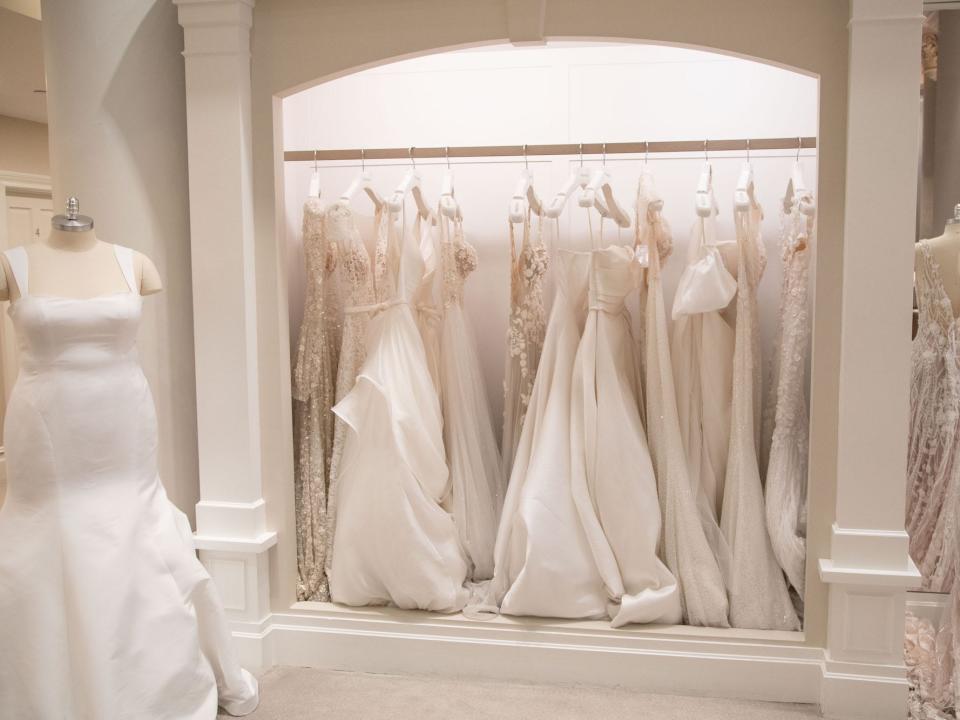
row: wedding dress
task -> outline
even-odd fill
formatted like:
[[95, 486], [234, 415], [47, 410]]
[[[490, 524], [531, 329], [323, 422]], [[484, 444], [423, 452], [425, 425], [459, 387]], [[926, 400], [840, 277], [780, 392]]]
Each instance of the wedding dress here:
[[745, 210], [733, 210], [739, 254], [737, 280], [737, 311], [733, 373], [732, 420], [721, 519], [721, 527], [730, 547], [732, 562], [728, 587], [730, 602], [730, 624], [739, 628], [792, 630], [799, 629], [799, 622], [787, 589], [783, 574], [774, 555], [767, 529], [758, 455], [760, 443], [760, 357], [756, 290], [765, 266], [765, 253], [760, 234], [762, 212], [758, 205]]
[[443, 307], [439, 341], [439, 375], [443, 415], [443, 436], [450, 476], [451, 490], [446, 504], [452, 513], [461, 542], [471, 566], [470, 577], [475, 581], [491, 579], [493, 572], [493, 553], [498, 521], [503, 502], [504, 484], [501, 474], [501, 463], [473, 335], [469, 328], [463, 305], [465, 280], [477, 267], [476, 249], [464, 239], [461, 220], [456, 221], [451, 234], [448, 218], [440, 217], [440, 259]]
[[647, 297], [645, 305], [646, 401], [647, 435], [656, 472], [660, 508], [663, 518], [662, 551], [667, 567], [679, 579], [684, 620], [690, 625], [728, 626], [728, 606], [722, 567], [728, 565], [727, 558], [717, 559], [722, 550], [719, 530], [714, 522], [711, 534], [702, 523], [702, 510], [698, 507], [697, 484], [690, 479], [681, 434], [670, 354], [660, 263], [670, 240], [670, 232], [661, 214], [662, 202], [655, 193], [652, 175], [645, 170], [638, 185], [636, 226], [638, 246], [647, 247]]
[[[336, 265], [337, 287], [341, 289], [345, 306], [343, 320], [342, 337], [337, 370], [335, 400], [339, 403], [352, 389], [366, 356], [366, 332], [371, 312], [369, 308], [376, 300], [370, 258], [349, 205], [337, 202], [327, 213], [328, 235], [338, 249], [338, 261]], [[332, 568], [332, 550], [335, 534], [339, 470], [344, 444], [349, 427], [340, 417], [334, 416], [334, 435], [328, 475], [325, 570], [328, 578]], [[386, 250], [386, 213], [378, 210], [374, 222], [377, 249], [383, 254]]]
[[377, 252], [378, 303], [366, 308], [352, 307], [354, 312], [368, 310], [372, 314], [367, 331], [367, 355], [353, 388], [333, 409], [351, 429], [346, 436], [339, 469], [338, 510], [330, 578], [332, 600], [349, 605], [394, 605], [401, 608], [453, 612], [460, 610], [468, 599], [464, 583], [468, 568], [452, 517], [439, 504], [448, 493], [449, 479], [443, 444], [440, 405], [411, 303], [424, 278], [425, 264], [416, 235], [398, 230], [395, 218], [387, 217], [387, 244]]
[[343, 211], [343, 206], [335, 205], [325, 213], [318, 198], [308, 198], [303, 213], [303, 241], [307, 279], [305, 310], [301, 327], [293, 379], [293, 399], [295, 451], [294, 493], [297, 539], [298, 578], [297, 595], [300, 600], [329, 600], [329, 589], [325, 570], [328, 531], [327, 480], [334, 433], [334, 420], [330, 410], [334, 401], [341, 318], [337, 290], [333, 282], [338, 247], [328, 236], [329, 226], [336, 224]]
[[717, 246], [716, 205], [711, 191], [712, 214], [708, 218], [698, 217], [693, 227], [688, 253], [688, 263], [679, 281], [672, 308], [672, 362], [682, 443], [685, 450], [690, 481], [705, 495], [715, 525], [720, 519], [730, 431], [734, 337], [734, 331], [721, 313], [735, 296], [737, 283], [727, 270]]
[[515, 249], [514, 224], [509, 222], [511, 258], [510, 286], [511, 290], [504, 387], [503, 428], [501, 450], [503, 468], [502, 477], [509, 480], [526, 412], [531, 396], [544, 342], [546, 323], [543, 290], [544, 277], [548, 267], [548, 255], [542, 237], [543, 216], [538, 216], [537, 233], [536, 238], [531, 238], [531, 220], [529, 210], [524, 222], [520, 250]]
[[809, 338], [807, 296], [809, 260], [811, 249], [814, 218], [800, 212], [798, 197], [791, 210], [783, 215], [781, 249], [783, 268], [777, 350], [774, 361], [764, 420], [763, 446], [769, 449], [760, 456], [768, 458], [765, 485], [766, 520], [773, 551], [788, 580], [795, 590], [801, 607], [804, 595], [806, 555], [806, 501], [808, 446], [808, 418], [805, 377]]
[[916, 292], [919, 309], [918, 332], [913, 342], [911, 385], [911, 417], [909, 429], [906, 528], [910, 538], [910, 554], [922, 573], [923, 589], [949, 592], [954, 582], [957, 550], [956, 513], [960, 496], [960, 462], [958, 456], [960, 441], [960, 355], [956, 320], [942, 281], [941, 270], [928, 244], [920, 240], [915, 273]]
[[441, 391], [440, 374], [440, 327], [442, 314], [440, 308], [440, 252], [436, 230], [437, 216], [432, 213], [426, 220], [418, 214], [414, 223], [414, 236], [417, 240], [423, 260], [424, 270], [420, 284], [414, 295], [413, 305], [427, 360], [428, 369], [438, 396]]
[[0, 717], [35, 720], [87, 720], [91, 719], [214, 720], [218, 703], [233, 715], [251, 713], [258, 701], [256, 680], [240, 667], [231, 649], [231, 636], [212, 580], [195, 556], [188, 520], [168, 499], [157, 473], [157, 424], [152, 396], [136, 356], [135, 342], [142, 308], [130, 249], [114, 246], [116, 258], [130, 291], [82, 299], [30, 294], [27, 251], [19, 247], [5, 253], [21, 296], [8, 307], [20, 345], [20, 373], [9, 402], [5, 426], [8, 490], [0, 515], [0, 673]]

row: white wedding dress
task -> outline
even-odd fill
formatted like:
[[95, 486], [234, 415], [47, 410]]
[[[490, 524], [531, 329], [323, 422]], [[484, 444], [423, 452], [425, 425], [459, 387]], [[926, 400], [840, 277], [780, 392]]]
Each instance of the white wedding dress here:
[[333, 410], [352, 429], [346, 436], [340, 462], [337, 495], [337, 521], [332, 553], [330, 584], [332, 601], [352, 605], [394, 605], [401, 608], [456, 612], [465, 605], [467, 565], [452, 516], [439, 505], [449, 491], [449, 477], [443, 443], [440, 405], [411, 303], [424, 278], [424, 261], [416, 234], [398, 232], [395, 218], [387, 217], [387, 246], [377, 254], [378, 303], [368, 308], [352, 308], [373, 312], [367, 331], [367, 356], [352, 390]]
[[455, 221], [452, 234], [448, 218], [440, 217], [441, 294], [443, 306], [439, 335], [439, 376], [443, 417], [443, 435], [450, 475], [451, 490], [446, 505], [453, 515], [460, 539], [471, 565], [470, 578], [475, 581], [488, 580], [493, 576], [493, 551], [505, 488], [501, 473], [501, 462], [475, 344], [463, 307], [465, 280], [477, 267], [477, 250], [464, 239], [461, 220]]
[[188, 520], [167, 498], [157, 472], [157, 424], [152, 396], [137, 359], [135, 344], [143, 304], [136, 285], [132, 250], [113, 246], [130, 292], [81, 299], [29, 294], [27, 252], [21, 247], [6, 252], [21, 297], [8, 308], [19, 340], [21, 370], [9, 402], [5, 426], [8, 488], [0, 519], [0, 717], [21, 720], [215, 720], [218, 702], [231, 714], [251, 713], [258, 701], [256, 680], [239, 666], [231, 647], [232, 639], [212, 580], [195, 556]]
[[760, 423], [760, 352], [756, 291], [765, 266], [765, 253], [760, 235], [761, 209], [757, 206], [746, 210], [733, 210], [739, 253], [738, 269], [737, 312], [733, 373], [732, 418], [721, 520], [721, 527], [729, 545], [732, 559], [728, 588], [730, 600], [730, 623], [734, 628], [797, 630], [800, 624], [789, 595], [783, 573], [774, 555], [767, 529], [762, 483], [759, 469]]

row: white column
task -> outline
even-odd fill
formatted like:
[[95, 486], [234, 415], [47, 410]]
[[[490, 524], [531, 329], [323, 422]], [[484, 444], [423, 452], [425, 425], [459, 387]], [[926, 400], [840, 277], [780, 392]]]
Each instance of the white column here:
[[253, 0], [175, 0], [183, 30], [186, 80], [190, 215], [193, 284], [200, 481], [201, 500], [197, 506], [197, 541], [201, 557], [216, 580], [228, 612], [239, 623], [260, 623], [269, 612], [267, 550], [276, 543], [276, 534], [268, 530], [262, 493], [257, 361], [257, 333], [250, 124], [250, 34]]
[[139, 341], [140, 356], [158, 408], [160, 473], [170, 498], [190, 515], [198, 496], [198, 482], [188, 210], [185, 106], [181, 31], [177, 24], [175, 8], [165, 0], [44, 0], [42, 29], [46, 76], [52, 182], [55, 208], [61, 211], [69, 194], [79, 196], [82, 212], [95, 218], [97, 236], [106, 241], [128, 246], [149, 256], [157, 265], [165, 286], [164, 293], [147, 299]]
[[909, 558], [904, 519], [909, 390], [912, 275], [916, 210], [922, 0], [852, 0], [850, 26], [846, 199], [843, 244], [843, 278], [836, 513], [829, 558], [820, 559], [820, 576], [829, 586], [828, 633], [821, 705], [826, 717], [903, 718], [906, 692], [903, 645], [905, 591], [920, 577]]

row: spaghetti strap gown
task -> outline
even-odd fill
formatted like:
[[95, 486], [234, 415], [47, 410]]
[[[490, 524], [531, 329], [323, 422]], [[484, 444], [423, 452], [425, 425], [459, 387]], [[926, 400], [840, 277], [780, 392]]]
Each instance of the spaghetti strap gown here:
[[188, 519], [168, 500], [157, 471], [157, 424], [152, 396], [136, 356], [135, 341], [143, 304], [135, 280], [132, 250], [113, 247], [130, 292], [81, 299], [29, 294], [27, 252], [21, 247], [6, 252], [20, 296], [8, 308], [19, 340], [21, 370], [10, 399], [5, 426], [9, 490], [0, 515], [0, 611], [0, 717], [36, 720], [214, 720], [219, 702], [231, 714], [249, 714], [258, 703], [256, 680], [238, 665], [221, 604], [209, 575], [195, 556]]

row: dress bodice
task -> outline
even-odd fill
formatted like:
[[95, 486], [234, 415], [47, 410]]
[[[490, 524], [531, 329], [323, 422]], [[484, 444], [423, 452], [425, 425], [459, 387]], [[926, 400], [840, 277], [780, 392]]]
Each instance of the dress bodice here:
[[[345, 203], [338, 203], [329, 209], [327, 224], [331, 244], [337, 248], [337, 264], [338, 286], [342, 293], [344, 302], [347, 307], [373, 303], [373, 272], [370, 262], [370, 258], [359, 232], [351, 209]], [[374, 224], [377, 229], [381, 227], [379, 210]]]
[[629, 293], [637, 287], [638, 269], [633, 248], [615, 245], [606, 248], [592, 251], [592, 258], [588, 298], [589, 309], [615, 314], [623, 311], [625, 300]]
[[21, 296], [9, 305], [8, 311], [16, 330], [20, 352], [20, 365], [24, 371], [35, 372], [48, 368], [63, 367], [76, 368], [99, 367], [130, 359], [135, 351], [136, 338], [141, 316], [141, 298], [135, 287], [132, 250], [114, 245], [114, 251], [130, 291], [82, 299], [30, 294], [29, 289], [27, 252], [22, 246], [5, 251]]
[[463, 305], [465, 279], [478, 267], [478, 258], [476, 249], [464, 239], [462, 221], [455, 221], [452, 237], [449, 231], [447, 222], [442, 219], [441, 255], [443, 272], [442, 297], [444, 307], [456, 304]]
[[[408, 232], [405, 220], [397, 218], [394, 213], [388, 211], [384, 227], [378, 239], [375, 270], [376, 296], [378, 303], [412, 303], [423, 286], [431, 279], [420, 245], [422, 239], [423, 225], [419, 220], [415, 221], [412, 230]], [[428, 224], [426, 230], [429, 234], [430, 228]]]

